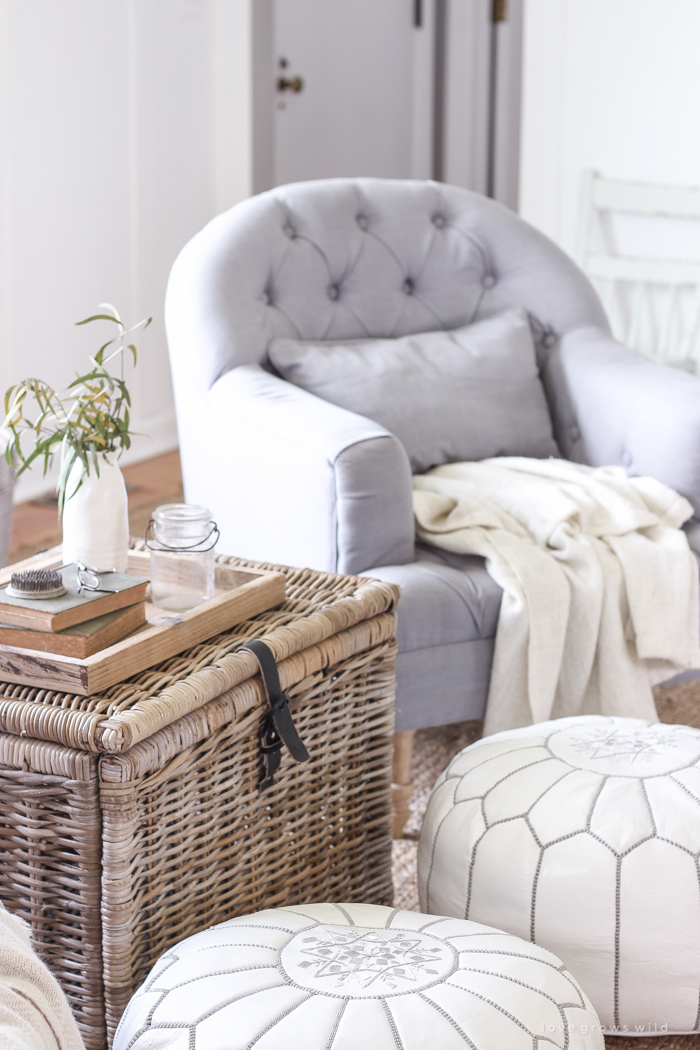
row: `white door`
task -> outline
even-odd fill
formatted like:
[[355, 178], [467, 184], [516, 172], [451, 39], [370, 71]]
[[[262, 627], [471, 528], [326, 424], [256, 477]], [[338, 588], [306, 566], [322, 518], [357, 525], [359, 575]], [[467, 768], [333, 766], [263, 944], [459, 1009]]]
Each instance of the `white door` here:
[[432, 173], [432, 124], [433, 90], [432, 4], [419, 0], [274, 0], [273, 50], [275, 86], [273, 141], [273, 178], [276, 185], [302, 180], [336, 176], [429, 177]]

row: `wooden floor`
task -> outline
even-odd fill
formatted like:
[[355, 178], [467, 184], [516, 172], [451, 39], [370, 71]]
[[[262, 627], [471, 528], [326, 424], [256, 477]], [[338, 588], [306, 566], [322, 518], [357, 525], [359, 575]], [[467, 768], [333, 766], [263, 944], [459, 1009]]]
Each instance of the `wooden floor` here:
[[[131, 536], [141, 536], [155, 508], [162, 504], [184, 501], [179, 454], [176, 450], [142, 462], [122, 468], [127, 487], [130, 530]], [[61, 528], [55, 497], [46, 497], [15, 505], [14, 511], [13, 528], [8, 563], [14, 563], [61, 542]]]

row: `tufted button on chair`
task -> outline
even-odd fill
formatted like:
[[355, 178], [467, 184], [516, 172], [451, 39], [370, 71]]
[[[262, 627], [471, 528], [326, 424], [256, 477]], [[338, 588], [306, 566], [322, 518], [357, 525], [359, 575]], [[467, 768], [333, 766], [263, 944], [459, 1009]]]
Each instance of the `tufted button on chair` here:
[[437, 183], [370, 179], [338, 179], [284, 186], [246, 201], [212, 221], [184, 248], [173, 268], [167, 293], [166, 316], [187, 500], [210, 506], [221, 530], [221, 547], [244, 557], [376, 577], [400, 583], [403, 592], [398, 621], [397, 704], [397, 782], [403, 782], [414, 729], [481, 717], [486, 700], [501, 593], [480, 560], [414, 545], [410, 462], [398, 439], [372, 420], [340, 408], [282, 380], [266, 368], [266, 348], [277, 335], [314, 340], [390, 337], [457, 327], [520, 305], [529, 312], [557, 439], [564, 457], [591, 464], [633, 464], [634, 473], [651, 474], [683, 493], [700, 510], [700, 380], [652, 362], [612, 340], [604, 312], [589, 281], [557, 247], [507, 209], [475, 193]]

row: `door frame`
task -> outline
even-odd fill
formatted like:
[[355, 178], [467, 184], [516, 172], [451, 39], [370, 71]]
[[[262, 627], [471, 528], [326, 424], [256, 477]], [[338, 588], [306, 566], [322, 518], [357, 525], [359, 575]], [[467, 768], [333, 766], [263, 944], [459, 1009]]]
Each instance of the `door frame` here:
[[442, 164], [439, 175], [444, 181], [486, 194], [517, 211], [518, 205], [520, 143], [523, 22], [523, 0], [507, 0], [506, 21], [494, 22], [495, 0], [446, 0], [446, 21], [444, 35], [444, 95]]
[[252, 192], [256, 194], [272, 188], [274, 183], [274, 75], [275, 67], [273, 50], [274, 46], [274, 0], [251, 0], [252, 101]]

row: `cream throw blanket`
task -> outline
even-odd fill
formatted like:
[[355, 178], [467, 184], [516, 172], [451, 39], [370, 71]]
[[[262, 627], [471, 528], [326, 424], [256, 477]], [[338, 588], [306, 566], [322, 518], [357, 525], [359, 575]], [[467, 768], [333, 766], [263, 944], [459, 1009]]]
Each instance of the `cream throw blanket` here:
[[487, 734], [568, 714], [597, 713], [657, 719], [650, 686], [688, 667], [700, 667], [698, 566], [680, 527], [693, 513], [688, 501], [652, 477], [629, 478], [622, 467], [591, 468], [566, 461], [504, 457], [477, 462], [449, 464], [414, 478], [414, 510], [420, 540], [456, 553], [483, 555], [490, 575], [503, 588], [485, 727]]
[[0, 903], [0, 1050], [85, 1050], [68, 1003], [56, 980], [31, 949], [29, 926], [19, 918], [11, 915]]

